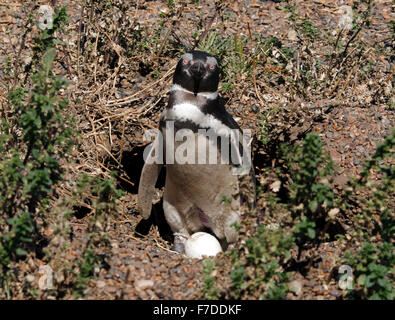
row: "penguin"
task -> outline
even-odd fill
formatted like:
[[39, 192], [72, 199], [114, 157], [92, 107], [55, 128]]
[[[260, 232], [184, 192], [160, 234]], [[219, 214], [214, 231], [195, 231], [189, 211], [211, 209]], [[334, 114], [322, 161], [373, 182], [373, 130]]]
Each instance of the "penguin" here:
[[[167, 106], [160, 117], [158, 136], [145, 152], [145, 162], [140, 179], [138, 191], [138, 205], [140, 214], [146, 219], [150, 217], [156, 181], [162, 167], [166, 168], [165, 190], [163, 196], [163, 208], [166, 220], [174, 235], [173, 250], [184, 254], [184, 243], [194, 233], [200, 231], [208, 231], [216, 236], [224, 249], [238, 240], [236, 226], [242, 215], [241, 207], [246, 204], [250, 207], [255, 205], [255, 176], [247, 140], [238, 124], [226, 110], [224, 101], [218, 94], [220, 68], [217, 59], [206, 52], [194, 50], [184, 54], [178, 62], [173, 77], [173, 82]], [[241, 191], [245, 189], [242, 185], [248, 185], [248, 195], [243, 195]]]

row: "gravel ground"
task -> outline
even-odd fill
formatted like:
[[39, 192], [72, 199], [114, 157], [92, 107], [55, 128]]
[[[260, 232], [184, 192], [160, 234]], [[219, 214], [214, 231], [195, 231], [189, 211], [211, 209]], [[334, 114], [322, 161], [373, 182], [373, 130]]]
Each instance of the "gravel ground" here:
[[[170, 251], [171, 244], [165, 240], [172, 238], [167, 227], [160, 221], [142, 222], [136, 211], [137, 197], [135, 191], [127, 194], [124, 201], [124, 210], [120, 216], [112, 221], [109, 232], [112, 254], [108, 269], [102, 268], [97, 277], [91, 280], [85, 294], [86, 299], [194, 299], [201, 298], [202, 278], [202, 261], [187, 258]], [[349, 100], [353, 103], [334, 107], [323, 119], [312, 123], [312, 131], [319, 133], [323, 140], [325, 148], [338, 167], [337, 175], [334, 180], [335, 185], [340, 191], [350, 177], [359, 175], [363, 160], [373, 154], [377, 142], [381, 142], [394, 126], [394, 111], [382, 102], [370, 104], [375, 92], [370, 88], [354, 84], [354, 94], [361, 92]], [[292, 37], [289, 33], [288, 17], [292, 13], [277, 9], [280, 4], [270, 1], [234, 1], [226, 5], [228, 32], [248, 35], [248, 23], [253, 33], [261, 33], [264, 37], [275, 36], [282, 40], [285, 45], [292, 44]], [[315, 253], [321, 258], [304, 274], [298, 271], [292, 271], [291, 282], [292, 289], [287, 295], [286, 299], [338, 299], [344, 295], [337, 283], [330, 275], [344, 249], [335, 241], [320, 244]], [[0, 79], [1, 103], [6, 103], [4, 97], [8, 86], [4, 81], [6, 57], [14, 54], [10, 45], [16, 42], [24, 14], [20, 3], [11, 1], [3, 1], [0, 5], [1, 10], [0, 17], [0, 48], [3, 52], [0, 58]], [[340, 17], [339, 6], [353, 3], [350, 1], [316, 1], [299, 1], [297, 9], [321, 28], [333, 27], [337, 25]], [[394, 19], [394, 5], [390, 0], [377, 1], [372, 17], [372, 27], [361, 36], [368, 42], [379, 42], [389, 36], [387, 22]], [[204, 21], [213, 16], [214, 5], [201, 3], [199, 12], [189, 10], [187, 6], [176, 23], [180, 38], [184, 41], [190, 41], [191, 33], [196, 21], [203, 17]], [[240, 123], [243, 128], [251, 127], [256, 131], [257, 114], [262, 113], [262, 107], [252, 101], [253, 97], [246, 100], [234, 99], [229, 100], [228, 108], [233, 115], [241, 118]], [[141, 1], [137, 9], [131, 13], [140, 24], [148, 28], [157, 22], [159, 12], [167, 9], [166, 1]], [[86, 236], [87, 217], [78, 218], [74, 217], [72, 222], [73, 240], [68, 254], [72, 257], [80, 254], [78, 243]], [[75, 43], [78, 31], [78, 21], [81, 11], [80, 5], [73, 1], [57, 1], [66, 5], [71, 19], [70, 37]], [[130, 94], [152, 82], [152, 78], [137, 75], [135, 79], [125, 79], [125, 93]], [[165, 103], [165, 99], [158, 106], [158, 110], [153, 110], [140, 119], [144, 126], [156, 127], [160, 109]], [[141, 144], [141, 135], [133, 128], [124, 132], [131, 146], [125, 147], [125, 151], [134, 151], [131, 147]], [[393, 70], [393, 62], [382, 59], [383, 69]], [[263, 100], [272, 103], [269, 96], [273, 91], [262, 92]], [[33, 269], [44, 263], [37, 259], [32, 259]], [[221, 21], [220, 17], [216, 17], [211, 27], [215, 29]], [[154, 96], [155, 87], [147, 91], [149, 95]], [[52, 298], [43, 292], [40, 298]], [[74, 299], [68, 292], [64, 299]], [[68, 77], [66, 70], [59, 71]], [[170, 81], [163, 90], [170, 87]], [[239, 104], [244, 108], [238, 109]], [[138, 179], [138, 175], [131, 178]], [[165, 64], [165, 68], [171, 65]], [[81, 123], [83, 129], [85, 124]], [[139, 235], [136, 230], [144, 236]]]

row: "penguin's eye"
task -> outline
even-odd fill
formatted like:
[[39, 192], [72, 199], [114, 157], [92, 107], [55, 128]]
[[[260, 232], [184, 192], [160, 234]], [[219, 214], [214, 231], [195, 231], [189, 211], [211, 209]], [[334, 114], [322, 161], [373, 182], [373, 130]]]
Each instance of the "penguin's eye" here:
[[214, 70], [215, 66], [216, 65], [212, 64], [210, 66], [209, 64], [209, 69], [212, 70]]
[[183, 62], [184, 65], [187, 65], [188, 64], [188, 60], [184, 59]]

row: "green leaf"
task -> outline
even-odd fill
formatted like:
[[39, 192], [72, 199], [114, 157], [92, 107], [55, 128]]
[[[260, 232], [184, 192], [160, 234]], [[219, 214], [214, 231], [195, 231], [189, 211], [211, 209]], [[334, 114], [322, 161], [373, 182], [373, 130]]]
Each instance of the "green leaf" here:
[[27, 251], [21, 248], [16, 248], [15, 252], [17, 256], [25, 256], [27, 255]]
[[369, 297], [369, 300], [382, 300], [381, 296], [377, 293], [374, 293], [373, 295]]
[[49, 48], [45, 53], [43, 57], [43, 64], [44, 70], [47, 74], [52, 66], [52, 63], [55, 57], [55, 49], [53, 48]]
[[314, 239], [316, 234], [314, 229], [309, 228], [307, 232], [307, 234], [310, 239]]
[[317, 210], [318, 206], [318, 202], [316, 200], [312, 200], [311, 202], [310, 200], [308, 207], [309, 205], [309, 209], [313, 212], [315, 212]]
[[357, 283], [359, 284], [357, 285], [364, 286], [366, 280], [366, 276], [365, 274], [361, 274], [358, 278]]
[[385, 288], [387, 286], [387, 282], [385, 278], [379, 278], [377, 281], [377, 282], [381, 287]]

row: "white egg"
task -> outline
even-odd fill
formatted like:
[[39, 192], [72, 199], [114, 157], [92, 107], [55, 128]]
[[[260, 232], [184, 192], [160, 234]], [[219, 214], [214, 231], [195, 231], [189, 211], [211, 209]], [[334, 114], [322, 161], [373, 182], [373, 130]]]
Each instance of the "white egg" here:
[[190, 236], [185, 243], [185, 254], [192, 258], [196, 258], [200, 259], [204, 256], [214, 256], [223, 250], [219, 242], [215, 237], [210, 234], [203, 232], [198, 232]]

